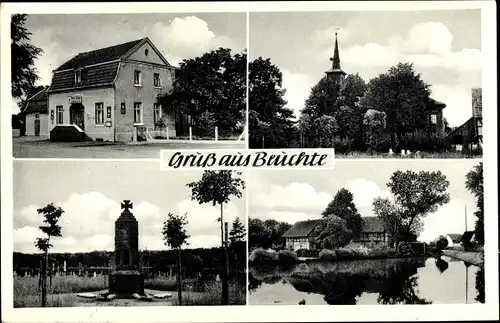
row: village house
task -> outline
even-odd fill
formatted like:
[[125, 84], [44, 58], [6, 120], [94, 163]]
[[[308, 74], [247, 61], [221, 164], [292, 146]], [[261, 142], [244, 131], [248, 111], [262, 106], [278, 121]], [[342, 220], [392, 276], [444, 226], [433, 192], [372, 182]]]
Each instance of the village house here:
[[448, 247], [455, 247], [460, 246], [461, 238], [462, 240], [462, 236], [461, 234], [451, 233], [452, 234], [447, 234], [446, 237], [445, 237], [448, 242]]
[[44, 87], [33, 95], [27, 99], [27, 102], [22, 112], [25, 117], [25, 135], [30, 136], [36, 136], [47, 137], [49, 132], [48, 131], [48, 127], [49, 123], [48, 118], [48, 97], [47, 93], [48, 87]]
[[86, 140], [128, 142], [155, 135], [156, 123], [163, 118], [170, 136], [175, 137], [175, 114], [168, 107], [162, 106], [157, 102], [157, 97], [171, 91], [176, 71], [147, 37], [138, 40], [78, 54], [54, 70], [51, 84], [48, 90], [48, 103], [49, 111], [48, 130], [51, 140], [59, 141]]
[[[283, 237], [286, 241], [286, 248], [291, 250], [308, 249], [314, 249], [309, 240], [314, 237], [314, 230], [319, 223], [325, 219], [318, 219], [313, 220], [301, 221], [297, 222], [288, 230], [284, 233]], [[362, 231], [359, 238], [353, 240], [353, 242], [362, 243], [366, 243], [389, 244], [389, 234], [385, 229], [383, 221], [379, 217], [373, 216], [371, 217], [363, 217], [363, 222]]]
[[482, 120], [482, 88], [472, 88], [472, 116], [460, 126], [452, 130], [447, 136], [447, 138], [456, 151], [462, 151], [466, 153], [470, 153], [482, 146], [483, 138], [483, 133], [482, 129], [483, 125]]

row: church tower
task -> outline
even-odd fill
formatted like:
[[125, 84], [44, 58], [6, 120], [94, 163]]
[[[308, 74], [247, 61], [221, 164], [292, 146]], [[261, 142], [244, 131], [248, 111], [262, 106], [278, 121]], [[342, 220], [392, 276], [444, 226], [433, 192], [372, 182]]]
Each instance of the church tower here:
[[335, 32], [335, 39], [334, 54], [332, 58], [330, 58], [330, 61], [332, 61], [332, 68], [325, 72], [328, 78], [332, 80], [338, 85], [342, 83], [345, 78], [346, 73], [341, 69], [339, 52], [337, 36], [337, 32]]

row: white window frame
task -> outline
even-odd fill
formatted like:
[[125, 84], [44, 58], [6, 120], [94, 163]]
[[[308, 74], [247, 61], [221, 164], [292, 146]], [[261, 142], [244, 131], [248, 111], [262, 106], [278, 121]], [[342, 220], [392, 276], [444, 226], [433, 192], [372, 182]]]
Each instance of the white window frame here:
[[[141, 102], [134, 102], [134, 124], [137, 125], [142, 125], [143, 123], [143, 107]], [[136, 119], [137, 116], [139, 116], [139, 120]], [[139, 115], [137, 115], [137, 111], [139, 111]]]
[[[104, 125], [105, 119], [105, 115], [104, 106], [103, 102], [99, 102], [95, 103], [95, 108], [94, 113], [95, 119], [94, 117], [95, 124], [96, 126], [100, 126]], [[101, 115], [98, 114], [98, 111], [102, 112], [101, 113]]]
[[75, 84], [81, 83], [82, 81], [82, 74], [81, 69], [77, 69], [75, 72]]
[[[134, 70], [134, 85], [137, 86], [142, 86], [142, 72], [138, 70]], [[138, 75], [138, 83], [136, 83], [136, 75]]]
[[433, 114], [435, 113], [431, 114], [431, 124], [437, 124], [437, 114]]
[[60, 125], [64, 124], [64, 110], [62, 105], [60, 106], [56, 106], [56, 125]]
[[153, 106], [153, 116], [155, 126], [157, 121], [158, 122], [162, 117], [162, 111], [161, 104], [159, 103], [154, 103]]
[[[159, 73], [154, 73], [153, 76], [153, 83], [155, 88], [161, 88], [162, 84], [162, 81]], [[157, 78], [155, 77], [158, 76]], [[157, 80], [157, 85], [156, 83]]]

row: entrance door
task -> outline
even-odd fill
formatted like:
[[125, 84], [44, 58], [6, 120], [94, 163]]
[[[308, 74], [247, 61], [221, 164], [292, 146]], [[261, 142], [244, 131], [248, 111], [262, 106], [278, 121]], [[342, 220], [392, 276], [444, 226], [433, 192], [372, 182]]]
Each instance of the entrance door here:
[[80, 104], [72, 104], [70, 107], [70, 123], [73, 124], [77, 125], [78, 127], [84, 131], [84, 106]]
[[38, 115], [36, 115], [34, 121], [34, 132], [35, 136], [40, 136], [40, 120]]

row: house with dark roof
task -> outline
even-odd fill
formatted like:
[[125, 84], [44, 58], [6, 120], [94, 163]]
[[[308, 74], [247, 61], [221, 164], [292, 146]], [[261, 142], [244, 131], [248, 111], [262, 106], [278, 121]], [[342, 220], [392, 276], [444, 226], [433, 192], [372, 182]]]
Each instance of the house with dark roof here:
[[47, 95], [48, 86], [44, 87], [31, 96], [26, 100], [26, 104], [22, 111], [22, 112], [25, 117], [25, 135], [30, 136], [35, 136], [48, 137], [48, 93]]
[[171, 91], [176, 71], [147, 37], [129, 42], [78, 54], [54, 70], [51, 84], [48, 91], [49, 120], [48, 124], [51, 140], [65, 140], [69, 138], [83, 138], [95, 140], [128, 142], [144, 138], [149, 133], [156, 131], [157, 121], [163, 119], [170, 136], [175, 136], [175, 117], [169, 107], [161, 106], [158, 102], [157, 97]]
[[448, 234], [447, 234], [445, 238], [447, 239], [448, 243], [448, 247], [457, 246], [459, 246], [462, 238], [462, 234], [452, 233]]
[[[288, 230], [284, 233], [283, 238], [285, 238], [287, 249], [295, 250], [302, 249], [312, 249], [313, 247], [309, 241], [314, 237], [314, 230], [318, 224], [326, 219], [315, 219], [317, 220], [298, 221]], [[383, 221], [378, 217], [372, 216], [374, 217], [363, 217], [363, 222], [362, 231], [359, 237], [352, 242], [365, 243], [376, 243], [389, 244], [389, 234], [385, 229]]]

